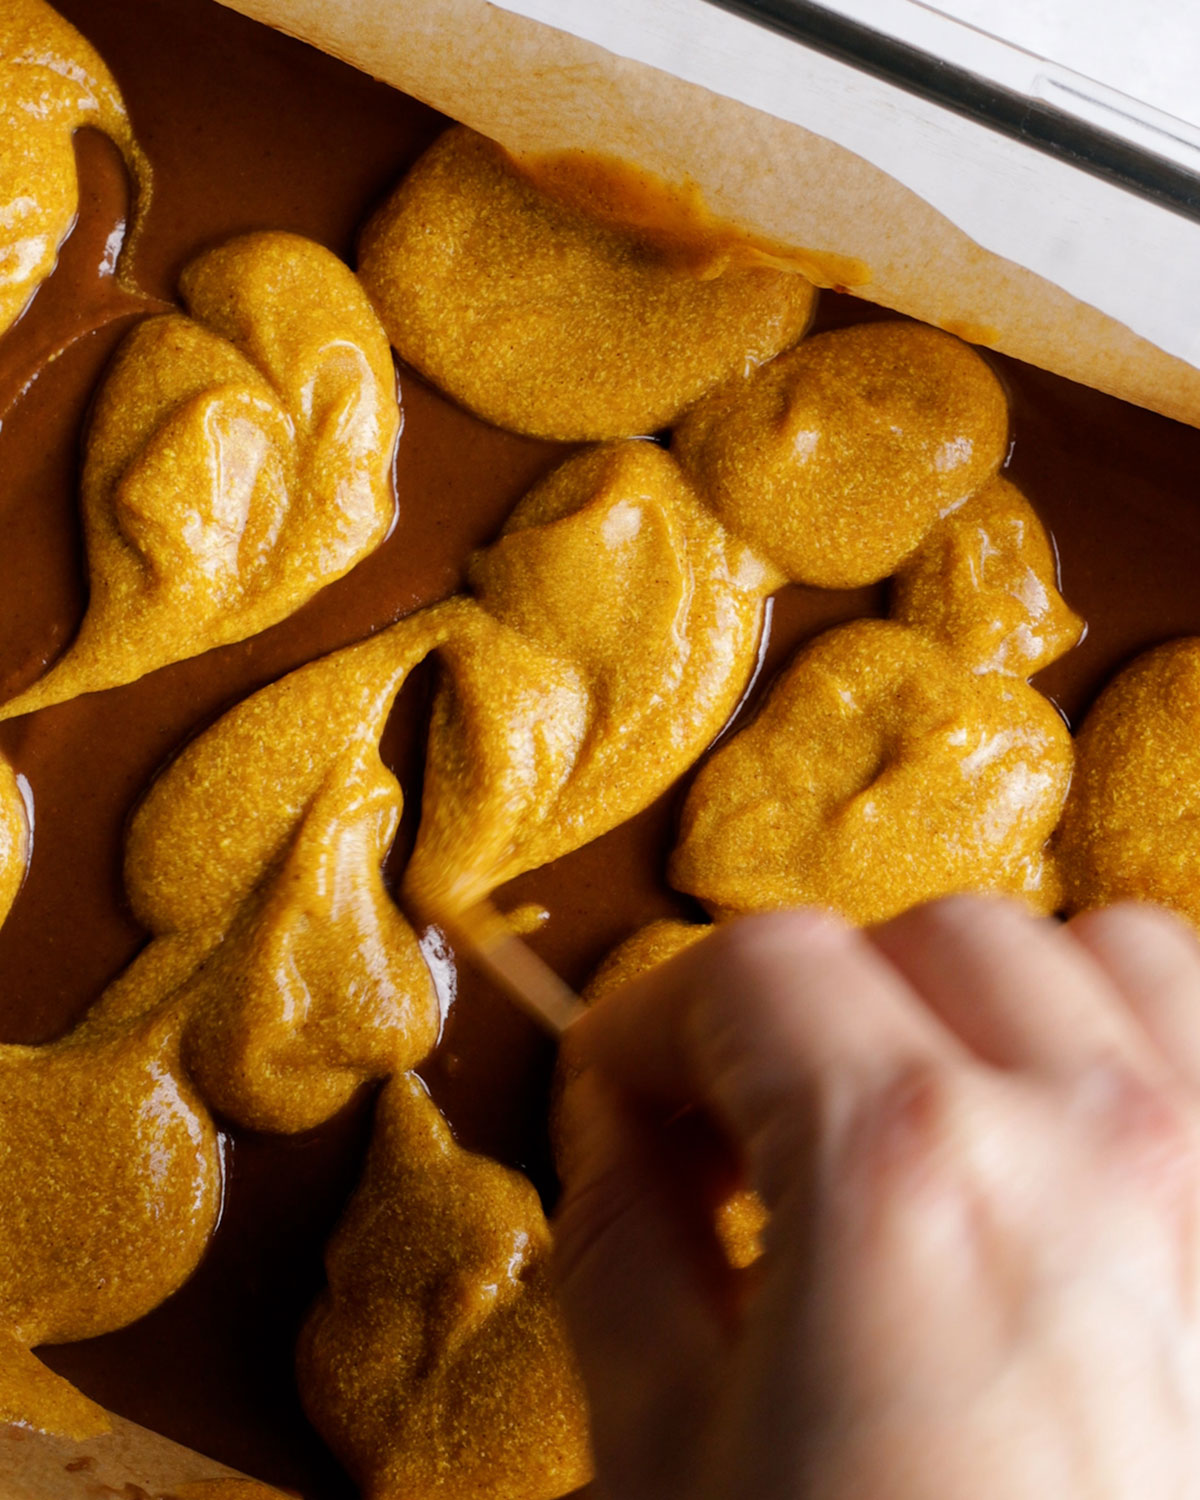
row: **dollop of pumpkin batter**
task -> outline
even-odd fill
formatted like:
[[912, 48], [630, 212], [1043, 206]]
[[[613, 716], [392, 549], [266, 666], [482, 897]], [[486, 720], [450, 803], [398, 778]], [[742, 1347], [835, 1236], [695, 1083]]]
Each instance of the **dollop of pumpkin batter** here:
[[1037, 910], [1054, 910], [1060, 893], [1044, 848], [1059, 818], [1070, 785], [1073, 756], [1070, 734], [1052, 704], [1025, 683], [996, 673], [975, 674], [939, 644], [896, 622], [859, 621], [827, 633], [803, 651], [778, 680], [758, 717], [702, 767], [684, 807], [680, 839], [670, 865], [672, 883], [700, 898], [716, 915], [805, 904], [827, 906], [862, 924], [881, 921], [917, 903], [958, 892], [989, 891], [1020, 895]]
[[965, 344], [945, 333], [912, 322], [875, 322], [823, 333], [743, 377], [729, 381], [691, 409], [674, 433], [673, 450], [705, 501], [724, 524], [796, 582], [828, 588], [852, 588], [885, 579], [910, 555], [936, 521], [970, 497], [995, 474], [1007, 454], [1008, 414], [1005, 393], [984, 360]]
[[325, 248], [293, 234], [248, 235], [200, 256], [185, 269], [180, 285], [190, 316], [169, 314], [142, 322], [124, 341], [99, 393], [87, 439], [82, 491], [90, 587], [89, 606], [75, 643], [46, 676], [0, 710], [1, 719], [134, 680], [159, 667], [253, 635], [291, 614], [325, 585], [342, 576], [386, 537], [396, 515], [391, 472], [400, 419], [393, 364], [385, 336], [353, 274]]
[[1069, 911], [1076, 911], [1124, 900], [1147, 901], [1171, 908], [1200, 928], [1200, 639], [1184, 637], [1141, 655], [1112, 681], [1089, 712], [1077, 739], [1078, 766], [1057, 841]]
[[[585, 988], [582, 998], [590, 1005], [648, 973], [696, 943], [713, 931], [709, 925], [666, 919], [646, 925], [609, 954]], [[734, 1269], [743, 1269], [754, 1263], [762, 1253], [762, 1238], [769, 1218], [761, 1199], [751, 1189], [738, 1188], [718, 1206], [715, 1229], [726, 1257]], [[574, 1071], [571, 1060], [569, 1031], [560, 1054], [560, 1088], [567, 1086]], [[555, 1128], [556, 1157], [560, 1171], [565, 1175], [564, 1140], [560, 1130]]]
[[939, 641], [976, 672], [1000, 672], [1027, 680], [1080, 642], [1085, 624], [1067, 605], [1058, 590], [1057, 563], [1050, 539], [1031, 505], [1014, 485], [999, 476], [935, 527], [894, 580], [890, 616]]
[[78, 1439], [107, 1429], [107, 1414], [35, 1360], [31, 1346], [89, 1338], [119, 1328], [144, 1315], [175, 1291], [193, 1272], [217, 1225], [222, 1197], [222, 1162], [219, 1135], [180, 1066], [178, 1023], [170, 1016], [150, 1018], [41, 1047], [0, 1046], [0, 1418]]
[[555, 1500], [588, 1481], [591, 1472], [584, 1398], [551, 1281], [549, 1229], [533, 1186], [517, 1172], [459, 1148], [418, 1078], [394, 1078], [381, 1097], [365, 1175], [326, 1253], [329, 1286], [301, 1334], [297, 1366], [302, 1399], [309, 1416], [371, 1500]]
[[413, 1066], [434, 1045], [440, 1024], [437, 999], [418, 941], [384, 886], [381, 865], [397, 829], [403, 804], [400, 786], [379, 759], [378, 741], [405, 675], [441, 640], [457, 613], [451, 608], [410, 617], [392, 629], [301, 669], [236, 706], [182, 752], [157, 781], [132, 818], [126, 853], [126, 886], [135, 915], [156, 936], [149, 947], [92, 1009], [87, 1024], [100, 1026], [156, 1009], [182, 1014], [184, 1062], [210, 1104], [240, 1124], [263, 1130], [294, 1131], [313, 1127], [340, 1109], [362, 1081]]
[[0, 334], [15, 322], [56, 263], [58, 250], [72, 228], [78, 208], [78, 185], [72, 135], [79, 127], [94, 126], [108, 134], [121, 149], [136, 178], [146, 177], [117, 85], [96, 50], [43, 0], [6, 0], [0, 11]]
[[15, 772], [5, 758], [0, 755], [0, 924], [4, 921], [25, 878], [31, 847], [31, 834], [27, 806]]
[[748, 548], [728, 535], [699, 504], [670, 455], [651, 442], [633, 441], [592, 449], [566, 461], [519, 503], [497, 541], [474, 559], [468, 577], [484, 621], [452, 638], [444, 655], [448, 668], [434, 705], [426, 762], [421, 825], [404, 887], [417, 907], [432, 914], [462, 911], [505, 881], [578, 848], [641, 810], [692, 764], [731, 714], [750, 676], [760, 636], [764, 596], [779, 580]]
[[441, 389], [484, 419], [517, 432], [565, 440], [601, 440], [652, 433], [668, 425], [715, 384], [792, 346], [808, 327], [816, 294], [810, 282], [795, 272], [764, 267], [727, 267], [716, 276], [697, 276], [679, 258], [634, 232], [585, 213], [540, 190], [495, 144], [462, 127], [447, 130], [422, 157], [364, 231], [359, 272], [400, 355]]

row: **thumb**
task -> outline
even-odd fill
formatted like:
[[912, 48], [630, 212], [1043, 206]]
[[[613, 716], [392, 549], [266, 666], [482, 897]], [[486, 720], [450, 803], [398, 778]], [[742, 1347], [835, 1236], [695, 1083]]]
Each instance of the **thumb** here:
[[640, 1121], [619, 1094], [591, 1070], [570, 1083], [563, 1099], [561, 1121], [565, 1184], [556, 1224], [556, 1263], [561, 1298], [590, 1400], [598, 1477], [607, 1491], [628, 1500], [670, 1500], [695, 1494], [699, 1451], [727, 1351], [733, 1275], [722, 1255], [695, 1156], [675, 1132]]

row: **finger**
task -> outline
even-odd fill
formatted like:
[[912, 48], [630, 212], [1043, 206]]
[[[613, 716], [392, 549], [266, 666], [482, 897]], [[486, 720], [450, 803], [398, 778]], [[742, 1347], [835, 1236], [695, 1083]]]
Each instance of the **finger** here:
[[1158, 1063], [1105, 970], [1055, 922], [1034, 916], [1018, 903], [994, 898], [958, 896], [911, 910], [872, 931], [872, 940], [932, 1010], [976, 1056], [997, 1067], [1075, 1075], [1114, 1054], [1149, 1071], [1158, 1071]]
[[598, 1468], [609, 1493], [647, 1500], [690, 1495], [696, 1487], [689, 1461], [696, 1433], [704, 1430], [727, 1354], [735, 1281], [719, 1250], [708, 1194], [691, 1183], [687, 1161], [660, 1129], [641, 1128], [609, 1087], [590, 1071], [569, 1086], [563, 1101], [562, 1122], [570, 1167], [555, 1228], [555, 1259], [562, 1302], [591, 1402]]
[[579, 1024], [581, 1050], [625, 1091], [669, 1105], [702, 1103], [716, 1114], [744, 1155], [750, 1180], [771, 1207], [810, 1151], [818, 1112], [821, 1131], [833, 1129], [854, 1110], [859, 1095], [924, 1061], [950, 1061], [966, 1055], [862, 934], [828, 914], [806, 910], [748, 918], [724, 928], [606, 1001]]
[[1200, 947], [1192, 930], [1180, 919], [1159, 907], [1125, 904], [1082, 914], [1072, 919], [1065, 930], [1102, 968], [1169, 1066], [1194, 1087], [1200, 1087]]

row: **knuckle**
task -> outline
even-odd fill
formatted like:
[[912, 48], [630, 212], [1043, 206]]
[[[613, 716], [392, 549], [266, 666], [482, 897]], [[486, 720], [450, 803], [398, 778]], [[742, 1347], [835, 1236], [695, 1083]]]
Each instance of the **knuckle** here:
[[1182, 1089], [1169, 1082], [1148, 1078], [1123, 1062], [1105, 1061], [1093, 1067], [1082, 1077], [1081, 1086], [1084, 1107], [1098, 1131], [1101, 1149], [1126, 1174], [1132, 1172], [1142, 1185], [1153, 1190], [1173, 1190], [1182, 1185], [1193, 1187], [1200, 1182], [1200, 1119], [1195, 1106]]
[[942, 1190], [966, 1177], [971, 1152], [964, 1100], [965, 1071], [961, 1066], [923, 1057], [907, 1062], [863, 1097], [852, 1117], [846, 1140], [855, 1174], [864, 1179], [870, 1191], [891, 1195], [928, 1191], [936, 1185]]
[[990, 1187], [978, 1138], [980, 1121], [986, 1130], [988, 1109], [980, 1109], [971, 1069], [961, 1064], [920, 1061], [902, 1068], [874, 1089], [850, 1123], [842, 1151], [830, 1163], [826, 1180], [826, 1205], [837, 1235], [888, 1275], [915, 1274], [923, 1285], [943, 1271], [958, 1278], [976, 1272], [991, 1231]]

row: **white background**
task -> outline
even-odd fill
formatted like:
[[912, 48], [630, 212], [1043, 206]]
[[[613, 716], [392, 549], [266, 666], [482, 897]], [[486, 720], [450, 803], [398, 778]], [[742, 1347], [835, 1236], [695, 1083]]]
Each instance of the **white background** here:
[[1200, 125], [1200, 0], [936, 0], [933, 8], [1018, 45], [1196, 125]]

